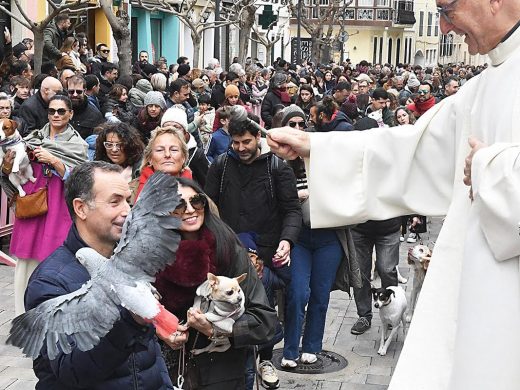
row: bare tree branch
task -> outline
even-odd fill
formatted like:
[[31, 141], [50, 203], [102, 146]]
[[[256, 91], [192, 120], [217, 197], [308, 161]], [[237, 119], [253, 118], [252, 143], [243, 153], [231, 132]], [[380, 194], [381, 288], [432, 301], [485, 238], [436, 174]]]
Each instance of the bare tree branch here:
[[6, 14], [10, 17], [18, 22], [28, 29], [32, 29], [34, 27], [30, 24], [29, 24], [25, 21], [21, 20], [18, 16], [14, 14], [10, 11], [5, 8], [4, 6], [0, 5], [0, 10]]
[[[15, 4], [17, 7], [19, 11], [22, 16], [29, 24], [33, 25], [35, 24], [28, 16], [23, 9], [19, 1], [20, 0], [14, 0]], [[6, 12], [10, 14], [11, 13], [6, 10]], [[18, 18], [17, 20], [19, 20]]]

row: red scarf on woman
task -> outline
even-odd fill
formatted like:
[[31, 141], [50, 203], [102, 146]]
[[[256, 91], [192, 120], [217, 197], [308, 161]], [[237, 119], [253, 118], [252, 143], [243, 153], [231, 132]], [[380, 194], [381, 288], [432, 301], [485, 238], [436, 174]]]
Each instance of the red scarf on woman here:
[[[149, 178], [149, 177], [153, 175], [154, 171], [153, 167], [149, 166], [148, 166], [144, 168], [143, 168], [140, 175], [139, 180], [139, 184], [137, 189], [136, 198], [137, 199], [145, 184]], [[193, 179], [192, 174], [192, 170], [191, 172], [190, 168], [186, 167], [181, 172], [179, 176], [185, 178], [189, 179]]]

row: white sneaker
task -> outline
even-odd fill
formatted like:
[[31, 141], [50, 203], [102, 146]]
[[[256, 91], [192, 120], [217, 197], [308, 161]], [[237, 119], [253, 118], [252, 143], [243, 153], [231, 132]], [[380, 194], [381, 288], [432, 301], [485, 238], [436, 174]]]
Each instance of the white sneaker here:
[[279, 380], [276, 369], [270, 361], [264, 361], [259, 364], [258, 369], [258, 373], [261, 384], [264, 388], [269, 389], [277, 389], [279, 386]]
[[301, 358], [302, 363], [307, 364], [312, 364], [316, 362], [317, 361], [317, 357], [316, 354], [308, 353], [302, 353]]
[[402, 234], [400, 237], [400, 242], [404, 242], [405, 240], [404, 236]]
[[283, 358], [282, 357], [281, 363], [281, 367], [286, 368], [296, 368], [297, 366], [297, 360], [299, 359], [294, 360]]
[[406, 241], [408, 242], [406, 243], [415, 243], [417, 241], [417, 237], [416, 233], [410, 233]]

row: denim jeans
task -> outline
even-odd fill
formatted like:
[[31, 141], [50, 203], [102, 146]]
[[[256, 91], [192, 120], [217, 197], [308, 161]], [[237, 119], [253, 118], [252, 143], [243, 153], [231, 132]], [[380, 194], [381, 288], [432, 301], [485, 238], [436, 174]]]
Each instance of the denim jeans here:
[[361, 317], [372, 318], [372, 297], [370, 281], [370, 277], [372, 265], [372, 256], [374, 245], [376, 250], [376, 269], [381, 279], [381, 287], [385, 288], [389, 286], [397, 286], [398, 284], [396, 267], [399, 261], [400, 230], [385, 234], [368, 234], [362, 233], [353, 229], [352, 234], [355, 245], [356, 253], [362, 275], [362, 281], [363, 283], [361, 288], [354, 288], [354, 296], [357, 308], [357, 314]]
[[284, 357], [293, 360], [299, 358], [299, 344], [305, 312], [305, 307], [308, 303], [305, 330], [302, 342], [302, 352], [307, 353], [316, 353], [321, 351], [327, 310], [329, 302], [330, 292], [343, 252], [341, 245], [333, 229], [316, 229], [312, 230], [306, 227], [302, 227], [299, 238], [291, 253], [291, 280], [287, 294], [285, 331], [284, 340]]

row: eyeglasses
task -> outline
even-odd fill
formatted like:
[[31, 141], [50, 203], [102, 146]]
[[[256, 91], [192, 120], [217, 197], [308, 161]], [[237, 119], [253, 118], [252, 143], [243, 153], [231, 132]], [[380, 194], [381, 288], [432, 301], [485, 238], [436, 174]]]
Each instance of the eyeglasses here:
[[430, 93], [430, 91], [428, 90], [418, 90], [418, 94], [421, 95], [426, 95]]
[[449, 15], [449, 13], [453, 12], [455, 9], [456, 5], [458, 2], [458, 0], [453, 0], [453, 1], [449, 3], [442, 6], [437, 6], [437, 11], [442, 18], [443, 16], [448, 23], [452, 24], [452, 19]]
[[75, 94], [78, 95], [82, 95], [84, 92], [84, 90], [73, 89], [69, 89], [68, 92], [69, 95], [72, 96]]
[[300, 121], [298, 122], [290, 122], [286, 123], [291, 127], [294, 128], [298, 126], [300, 128], [304, 129], [306, 124], [305, 121]]
[[187, 201], [181, 198], [178, 206], [175, 208], [174, 213], [180, 215], [184, 214], [186, 211], [189, 203], [193, 209], [199, 211], [204, 209], [207, 203], [207, 199], [205, 195], [201, 193], [199, 193], [191, 197]]
[[107, 54], [111, 51], [109, 49], [105, 49], [100, 51], [103, 53]]
[[104, 141], [106, 142], [103, 142], [104, 147], [108, 150], [113, 150], [117, 151], [122, 149], [122, 143], [118, 143], [110, 142]]
[[62, 108], [58, 109], [48, 108], [48, 115], [52, 116], [58, 113], [59, 116], [62, 116], [66, 114], [70, 110]]

